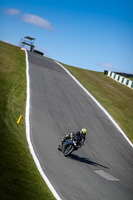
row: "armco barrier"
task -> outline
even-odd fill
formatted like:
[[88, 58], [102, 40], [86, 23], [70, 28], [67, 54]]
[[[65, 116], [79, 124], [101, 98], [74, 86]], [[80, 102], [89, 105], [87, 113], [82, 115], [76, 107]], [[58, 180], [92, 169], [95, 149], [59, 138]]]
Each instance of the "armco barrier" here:
[[128, 87], [132, 89], [133, 89], [133, 81], [130, 80], [122, 76], [110, 71], [106, 72], [106, 75], [118, 82], [121, 82], [119, 83], [123, 84]]

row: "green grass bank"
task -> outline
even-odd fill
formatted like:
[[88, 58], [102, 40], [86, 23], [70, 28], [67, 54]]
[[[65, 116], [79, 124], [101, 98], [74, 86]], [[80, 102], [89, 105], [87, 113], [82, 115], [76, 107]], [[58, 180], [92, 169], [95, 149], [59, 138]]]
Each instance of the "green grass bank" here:
[[100, 72], [96, 72], [70, 66], [61, 63], [84, 87], [98, 100], [98, 101], [107, 111], [117, 123], [120, 127], [125, 133], [132, 143], [133, 143], [133, 90], [111, 79], [102, 73]]
[[[25, 53], [19, 48], [0, 41], [0, 199], [5, 200], [53, 200], [55, 199], [52, 194], [47, 187], [45, 183], [39, 173], [36, 167], [29, 150], [26, 138], [25, 127], [25, 115], [26, 93], [26, 74]], [[22, 113], [22, 120], [20, 125], [17, 124], [17, 121], [20, 115]]]
[[127, 78], [130, 79], [132, 81], [133, 81], [133, 77], [129, 77], [131, 78]]

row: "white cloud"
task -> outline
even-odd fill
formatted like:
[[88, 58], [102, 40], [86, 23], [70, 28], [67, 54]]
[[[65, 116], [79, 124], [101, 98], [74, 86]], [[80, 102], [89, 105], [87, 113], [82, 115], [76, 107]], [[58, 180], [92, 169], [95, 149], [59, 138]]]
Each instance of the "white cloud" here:
[[22, 16], [22, 18], [21, 19], [25, 22], [29, 23], [42, 28], [46, 29], [50, 31], [54, 30], [53, 29], [49, 22], [47, 20], [35, 15], [30, 14], [26, 13]]
[[113, 69], [114, 67], [115, 66], [111, 63], [98, 63], [99, 66], [106, 68]]
[[20, 13], [21, 12], [17, 9], [13, 9], [11, 8], [9, 9], [4, 9], [4, 12], [8, 15], [16, 15]]
[[[28, 23], [29, 23], [42, 28], [47, 30], [52, 31], [53, 29], [53, 28], [49, 22], [47, 20], [40, 17], [39, 16], [26, 13], [22, 15], [20, 15], [18, 19], [20, 19], [25, 22]], [[18, 15], [20, 12], [20, 10], [11, 8], [9, 9], [3, 9], [4, 13], [8, 15], [12, 15], [13, 17], [13, 15], [17, 17], [18, 17]]]

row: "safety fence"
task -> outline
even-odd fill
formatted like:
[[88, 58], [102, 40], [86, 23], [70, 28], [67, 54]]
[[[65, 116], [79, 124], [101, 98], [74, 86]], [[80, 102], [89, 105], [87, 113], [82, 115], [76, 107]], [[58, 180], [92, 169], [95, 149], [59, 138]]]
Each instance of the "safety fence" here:
[[133, 81], [130, 80], [120, 75], [110, 71], [106, 71], [106, 75], [118, 82], [125, 85], [126, 86], [132, 89], [133, 89]]

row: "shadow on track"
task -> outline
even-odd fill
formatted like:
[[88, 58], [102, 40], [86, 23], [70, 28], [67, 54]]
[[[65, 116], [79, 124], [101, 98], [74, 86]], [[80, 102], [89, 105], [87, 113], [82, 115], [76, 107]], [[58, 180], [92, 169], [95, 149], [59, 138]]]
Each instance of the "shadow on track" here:
[[94, 166], [99, 166], [104, 168], [109, 169], [109, 168], [98, 163], [96, 163], [92, 161], [91, 161], [87, 158], [82, 158], [74, 154], [72, 154], [68, 156], [68, 158], [78, 161], [84, 163]]

